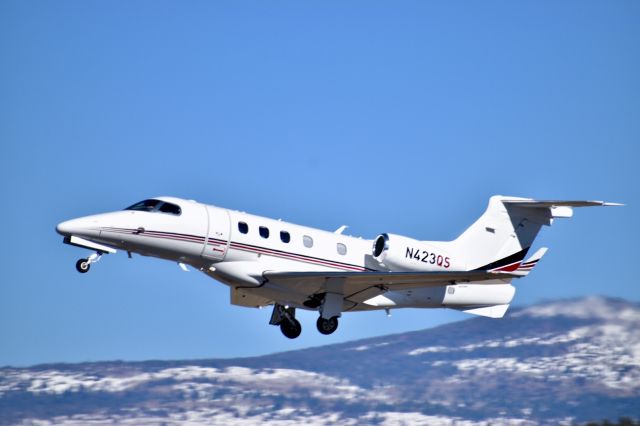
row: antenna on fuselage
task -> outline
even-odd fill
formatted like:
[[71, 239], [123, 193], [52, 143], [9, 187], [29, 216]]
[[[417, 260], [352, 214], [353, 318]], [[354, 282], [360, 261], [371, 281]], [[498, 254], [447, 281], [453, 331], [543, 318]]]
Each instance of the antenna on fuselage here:
[[335, 231], [333, 232], [336, 234], [342, 234], [348, 227], [348, 225], [342, 225]]

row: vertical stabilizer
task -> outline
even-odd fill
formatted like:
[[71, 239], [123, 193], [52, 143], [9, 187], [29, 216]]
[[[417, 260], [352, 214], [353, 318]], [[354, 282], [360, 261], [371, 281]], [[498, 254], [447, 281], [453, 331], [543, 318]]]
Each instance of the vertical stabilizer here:
[[[615, 203], [607, 203], [600, 201], [574, 201], [552, 200], [544, 201], [522, 198], [496, 195], [491, 197], [487, 208], [483, 215], [456, 239], [447, 243], [447, 250], [459, 258], [464, 260], [467, 270], [492, 270], [504, 272], [515, 272], [519, 270], [527, 273], [531, 268], [522, 269], [522, 262], [543, 225], [550, 226], [555, 218], [567, 218], [573, 215], [572, 207], [604, 206], [619, 205]], [[539, 251], [529, 260], [534, 263], [526, 265], [532, 267], [542, 256], [545, 251]]]

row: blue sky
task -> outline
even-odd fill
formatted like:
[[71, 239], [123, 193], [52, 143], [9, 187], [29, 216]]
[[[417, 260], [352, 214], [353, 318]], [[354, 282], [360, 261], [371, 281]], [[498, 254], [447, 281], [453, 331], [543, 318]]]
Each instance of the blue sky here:
[[351, 234], [371, 238], [385, 231], [431, 240], [454, 238], [482, 213], [491, 194], [544, 198], [599, 199], [627, 203], [623, 208], [585, 209], [543, 231], [536, 244], [551, 248], [532, 275], [517, 283], [516, 306], [557, 298], [602, 294], [640, 301], [637, 270], [640, 138], [640, 3], [632, 1], [466, 2], [166, 2], [6, 1], [0, 2], [0, 190], [4, 199], [0, 220], [7, 225], [0, 251], [0, 365], [123, 359], [127, 360], [250, 356], [427, 327], [467, 317], [447, 310], [397, 310], [389, 320], [380, 312], [344, 315], [339, 332], [327, 337], [316, 333], [314, 313], [302, 313], [303, 335], [294, 342], [282, 337], [278, 329], [267, 325], [270, 311], [231, 307], [227, 288], [197, 272], [183, 273], [175, 264], [141, 257], [107, 256], [86, 275], [77, 274], [73, 263], [86, 251], [62, 244], [54, 224], [73, 217], [119, 209], [150, 196], [173, 195], [331, 230], [347, 223]]

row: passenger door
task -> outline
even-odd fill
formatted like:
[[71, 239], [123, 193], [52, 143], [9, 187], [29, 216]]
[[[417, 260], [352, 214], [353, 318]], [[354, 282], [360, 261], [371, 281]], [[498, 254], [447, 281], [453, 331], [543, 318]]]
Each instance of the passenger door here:
[[202, 255], [204, 258], [219, 261], [224, 259], [228, 250], [230, 242], [229, 240], [230, 230], [230, 216], [228, 210], [210, 206], [206, 206], [208, 218], [208, 228], [207, 237]]

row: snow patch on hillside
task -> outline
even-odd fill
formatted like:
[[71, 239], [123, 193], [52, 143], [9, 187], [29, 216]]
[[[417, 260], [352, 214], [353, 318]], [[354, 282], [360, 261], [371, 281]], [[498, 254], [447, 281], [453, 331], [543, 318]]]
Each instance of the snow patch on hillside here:
[[215, 385], [234, 383], [252, 386], [257, 389], [275, 389], [299, 386], [311, 389], [314, 396], [322, 398], [333, 398], [337, 395], [346, 400], [357, 398], [369, 399], [382, 397], [351, 384], [346, 380], [308, 371], [289, 369], [253, 369], [241, 367], [231, 367], [224, 369], [194, 366], [171, 368], [151, 373], [140, 373], [122, 377], [107, 376], [103, 377], [92, 375], [55, 370], [33, 371], [8, 370], [0, 382], [0, 395], [10, 391], [25, 389], [32, 394], [62, 394], [68, 392], [88, 391], [93, 392], [121, 392], [154, 381], [171, 380], [176, 382], [171, 388], [189, 394], [196, 394], [202, 398], [208, 397]]
[[580, 319], [599, 319], [609, 321], [640, 322], [640, 311], [636, 308], [628, 306], [621, 308], [616, 304], [605, 298], [600, 296], [591, 296], [582, 299], [561, 301], [534, 306], [517, 311], [511, 314], [512, 317], [517, 317], [528, 316], [536, 318], [546, 318], [560, 316], [565, 316]]
[[567, 343], [586, 338], [595, 333], [594, 329], [590, 327], [580, 327], [565, 333], [557, 333], [559, 334], [548, 333], [538, 336], [534, 336], [514, 338], [506, 337], [503, 339], [498, 339], [486, 340], [476, 343], [469, 344], [458, 347], [452, 347], [438, 346], [417, 348], [408, 352], [408, 355], [415, 356], [427, 353], [452, 352], [471, 352], [478, 349], [493, 348], [515, 348], [519, 346], [538, 345], [551, 345]]
[[198, 410], [189, 410], [179, 413], [173, 413], [166, 417], [147, 415], [141, 412], [137, 412], [127, 417], [115, 415], [110, 416], [101, 414], [88, 415], [60, 416], [47, 420], [26, 419], [17, 426], [105, 426], [113, 424], [135, 426], [161, 425], [172, 426], [198, 426], [202, 425], [221, 426], [251, 426], [259, 424], [266, 426], [296, 426], [300, 425], [315, 426], [332, 426], [338, 424], [346, 426], [352, 426], [366, 424], [377, 424], [383, 426], [423, 425], [438, 426], [488, 426], [497, 424], [507, 426], [533, 426], [537, 424], [533, 421], [515, 418], [492, 418], [480, 421], [474, 421], [461, 418], [421, 414], [417, 412], [370, 412], [359, 418], [344, 417], [337, 413], [328, 413], [324, 415], [315, 415], [304, 410], [285, 408], [257, 415], [239, 416], [235, 413], [216, 409], [203, 408]]
[[[453, 365], [461, 372], [480, 374], [494, 374], [513, 373], [560, 381], [568, 377], [586, 379], [593, 383], [599, 383], [609, 388], [632, 393], [640, 389], [640, 331], [636, 329], [629, 329], [619, 325], [604, 324], [600, 326], [576, 329], [564, 336], [550, 339], [542, 342], [556, 341], [567, 342], [572, 334], [576, 342], [570, 346], [565, 354], [556, 356], [519, 358], [515, 357], [489, 358], [471, 358], [454, 361], [438, 360], [437, 365]], [[515, 347], [508, 345], [510, 341], [506, 341], [501, 347]], [[588, 335], [590, 339], [581, 340], [580, 338]]]

